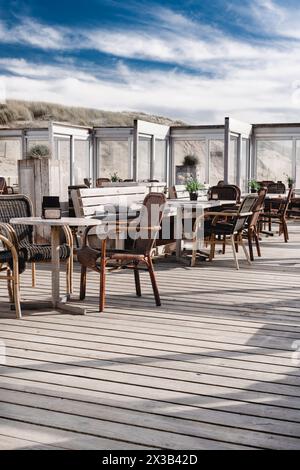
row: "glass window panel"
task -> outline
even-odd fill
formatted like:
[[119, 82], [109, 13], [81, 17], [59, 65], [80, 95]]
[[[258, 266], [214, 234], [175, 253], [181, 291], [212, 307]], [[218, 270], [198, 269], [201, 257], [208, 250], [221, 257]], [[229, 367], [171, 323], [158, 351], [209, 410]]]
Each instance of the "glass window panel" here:
[[166, 180], [167, 158], [167, 154], [166, 152], [167, 148], [167, 144], [165, 140], [161, 140], [157, 139], [155, 141], [155, 158], [153, 172], [153, 178], [158, 180], [161, 182], [165, 182]]
[[281, 181], [285, 182], [287, 177], [292, 175], [292, 140], [257, 140], [257, 180], [266, 180]]
[[242, 139], [242, 144], [240, 160], [240, 186], [244, 192], [248, 190], [248, 175], [249, 155], [249, 139]]
[[[204, 183], [206, 179], [206, 171], [207, 153], [206, 140], [173, 140], [173, 151], [175, 167], [175, 178], [176, 184], [184, 184], [187, 178], [191, 177], [196, 178], [201, 182]], [[184, 160], [186, 156], [197, 157], [197, 164], [192, 166], [188, 166], [184, 165]]]
[[116, 172], [122, 180], [131, 178], [131, 159], [129, 149], [129, 144], [128, 140], [119, 141], [100, 140], [98, 143], [98, 157], [99, 161], [98, 168], [98, 177], [102, 177], [109, 178]]
[[231, 136], [230, 137], [229, 153], [228, 170], [228, 183], [231, 184], [236, 184], [237, 180], [237, 145], [238, 141], [237, 137]]
[[68, 187], [71, 183], [70, 178], [70, 153], [71, 149], [70, 138], [56, 138], [55, 140], [57, 157], [60, 162], [60, 196], [61, 202], [67, 203], [68, 199]]
[[74, 184], [84, 184], [84, 178], [90, 178], [90, 144], [88, 140], [74, 140], [74, 157], [73, 174]]
[[1, 176], [5, 177], [8, 185], [12, 185], [17, 184], [18, 176], [18, 171], [17, 160], [22, 159], [22, 148], [20, 139], [0, 139], [0, 162]]
[[152, 140], [150, 139], [143, 138], [139, 138], [138, 145], [138, 180], [142, 181], [145, 180], [150, 179], [150, 172], [151, 152], [151, 148]]
[[220, 181], [224, 180], [224, 140], [210, 140], [209, 143], [209, 183], [211, 186], [216, 185]]
[[300, 188], [300, 140], [297, 140], [296, 143], [296, 180], [295, 184], [297, 189]]

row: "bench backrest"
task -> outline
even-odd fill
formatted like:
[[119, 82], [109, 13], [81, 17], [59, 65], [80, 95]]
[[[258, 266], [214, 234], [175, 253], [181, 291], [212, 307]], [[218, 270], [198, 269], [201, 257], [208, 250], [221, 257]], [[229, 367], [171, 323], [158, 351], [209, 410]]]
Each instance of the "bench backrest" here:
[[143, 201], [146, 193], [148, 192], [145, 186], [127, 186], [125, 187], [112, 187], [90, 188], [80, 188], [71, 191], [72, 198], [76, 217], [86, 217], [90, 218], [96, 215], [104, 214], [109, 206], [126, 207], [136, 202]]

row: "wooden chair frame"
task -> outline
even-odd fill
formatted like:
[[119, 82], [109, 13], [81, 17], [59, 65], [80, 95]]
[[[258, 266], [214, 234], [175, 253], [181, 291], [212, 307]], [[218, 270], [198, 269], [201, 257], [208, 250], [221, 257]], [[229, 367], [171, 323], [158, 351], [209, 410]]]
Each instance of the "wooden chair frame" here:
[[[7, 263], [3, 268], [3, 264], [0, 265], [0, 272], [6, 271], [6, 276], [0, 276], [0, 279], [3, 279], [7, 281], [7, 285], [9, 297], [10, 302], [14, 302], [16, 313], [16, 317], [20, 319], [22, 318], [20, 299], [20, 295], [19, 268], [19, 260], [17, 251], [13, 243], [7, 238], [0, 234], [0, 240], [7, 249], [11, 252], [13, 264], [13, 269], [11, 270]], [[0, 224], [1, 226], [5, 224]]]

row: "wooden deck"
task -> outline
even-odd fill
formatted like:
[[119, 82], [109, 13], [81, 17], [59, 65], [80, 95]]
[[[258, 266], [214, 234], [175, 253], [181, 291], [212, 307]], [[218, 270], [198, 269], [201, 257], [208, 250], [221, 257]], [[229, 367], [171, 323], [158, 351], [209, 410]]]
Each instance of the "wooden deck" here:
[[[24, 319], [17, 321], [8, 309], [5, 285], [1, 281], [0, 314], [1, 340], [5, 342], [7, 350], [6, 365], [0, 366], [0, 449], [234, 449], [300, 449], [300, 367], [292, 358], [293, 342], [300, 339], [300, 225], [290, 223], [291, 241], [286, 245], [279, 237], [266, 239], [262, 244], [263, 258], [249, 266], [242, 260], [240, 271], [234, 270], [230, 252], [225, 256], [219, 255], [213, 263], [202, 263], [193, 268], [164, 261], [155, 265], [163, 303], [161, 308], [155, 308], [146, 273], [142, 274], [143, 298], [135, 298], [133, 274], [125, 271], [108, 274], [108, 306], [104, 314], [97, 313], [98, 277], [92, 272], [88, 277], [88, 315], [84, 317], [52, 312], [24, 312]], [[37, 288], [30, 289], [30, 270], [22, 276], [22, 294], [24, 299], [41, 299], [50, 293], [50, 272], [48, 266], [38, 270]], [[78, 267], [76, 267], [75, 287], [78, 293]]]

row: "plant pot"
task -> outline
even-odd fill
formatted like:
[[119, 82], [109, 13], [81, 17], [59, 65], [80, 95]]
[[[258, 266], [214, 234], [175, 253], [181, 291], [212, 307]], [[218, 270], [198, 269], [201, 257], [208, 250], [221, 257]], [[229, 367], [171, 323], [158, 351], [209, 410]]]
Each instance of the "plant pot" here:
[[257, 190], [253, 188], [251, 188], [251, 193], [257, 193]]
[[198, 192], [193, 192], [195, 193], [189, 193], [190, 199], [192, 201], [197, 201], [198, 197]]

